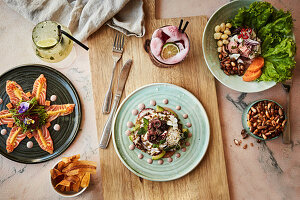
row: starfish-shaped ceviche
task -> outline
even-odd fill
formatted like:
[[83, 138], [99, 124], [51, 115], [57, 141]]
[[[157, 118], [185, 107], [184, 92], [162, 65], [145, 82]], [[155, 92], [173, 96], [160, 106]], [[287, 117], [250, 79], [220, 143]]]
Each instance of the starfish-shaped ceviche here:
[[11, 128], [12, 128], [6, 143], [6, 148], [8, 153], [12, 152], [26, 136], [29, 138], [34, 137], [38, 143], [41, 148], [51, 154], [53, 153], [53, 142], [47, 127], [50, 127], [50, 122], [60, 116], [64, 116], [69, 114], [73, 112], [75, 104], [54, 105], [50, 105], [50, 101], [46, 101], [46, 92], [47, 86], [46, 79], [42, 73], [34, 83], [32, 93], [28, 92], [25, 94], [23, 90], [20, 85], [13, 81], [8, 80], [6, 83], [6, 91], [9, 96], [11, 103], [7, 104], [8, 110], [4, 110], [0, 111], [0, 125], [7, 124]]

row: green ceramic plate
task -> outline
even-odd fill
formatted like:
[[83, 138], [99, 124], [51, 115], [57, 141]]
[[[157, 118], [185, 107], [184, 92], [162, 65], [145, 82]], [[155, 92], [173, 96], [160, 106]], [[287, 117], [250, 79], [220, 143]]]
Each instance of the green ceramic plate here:
[[[180, 178], [190, 172], [197, 166], [204, 156], [208, 146], [210, 134], [209, 122], [205, 110], [202, 105], [196, 97], [188, 91], [180, 87], [171, 84], [163, 83], [157, 83], [155, 84], [147, 85], [131, 93], [121, 104], [115, 116], [113, 124], [113, 141], [116, 152], [123, 163], [128, 169], [138, 176], [151, 181], [168, 181]], [[132, 115], [132, 109], [138, 109], [139, 103], [144, 103], [147, 108], [156, 108], [150, 105], [150, 100], [155, 100], [157, 104], [166, 107], [168, 107], [176, 111], [181, 122], [184, 126], [188, 122], [192, 124], [192, 127], [188, 129], [192, 133], [192, 137], [188, 139], [190, 146], [188, 146], [186, 152], [178, 151], [181, 155], [179, 159], [173, 154], [173, 162], [169, 163], [165, 157], [164, 160], [164, 164], [160, 165], [154, 160], [152, 164], [148, 164], [147, 159], [152, 157], [136, 148], [133, 150], [129, 150], [129, 145], [132, 144], [125, 132], [127, 129], [127, 122], [131, 121], [135, 123], [136, 117]], [[168, 99], [170, 101], [167, 105], [162, 103], [164, 99]], [[137, 155], [141, 153], [144, 155], [144, 159], [139, 159]], [[186, 113], [189, 117], [185, 119], [181, 116]], [[176, 106], [181, 105], [181, 110], [176, 110]]]
[[[10, 129], [5, 125], [1, 125], [0, 129], [7, 129], [8, 133], [4, 136], [0, 135], [0, 153], [7, 158], [20, 163], [40, 163], [57, 157], [67, 149], [74, 139], [79, 129], [81, 121], [81, 107], [78, 95], [73, 85], [63, 74], [52, 68], [41, 65], [25, 65], [23, 66], [17, 67], [5, 73], [0, 76], [0, 96], [3, 100], [3, 102], [0, 106], [0, 110], [6, 109], [6, 104], [9, 103], [9, 98], [6, 92], [6, 81], [9, 80], [15, 81], [23, 87], [24, 92], [32, 91], [33, 84], [35, 80], [40, 74], [44, 74], [47, 80], [47, 99], [49, 100], [51, 95], [55, 94], [58, 99], [50, 104], [63, 104], [72, 103], [76, 104], [75, 108], [73, 113], [64, 117], [60, 117], [53, 121], [49, 129], [54, 146], [54, 151], [52, 155], [42, 150], [34, 138], [29, 139], [26, 137], [13, 152], [8, 154], [6, 151], [6, 141], [9, 135]], [[25, 146], [30, 139], [33, 143], [33, 148], [29, 149]], [[53, 127], [56, 123], [61, 125], [60, 131], [54, 131]]]
[[265, 90], [271, 88], [277, 84], [274, 82], [244, 82], [241, 77], [236, 75], [234, 76], [227, 76], [220, 68], [220, 63], [218, 57], [216, 41], [213, 36], [215, 32], [214, 30], [216, 25], [218, 25], [227, 20], [231, 19], [238, 13], [238, 9], [242, 7], [249, 7], [250, 4], [254, 2], [254, 0], [245, 0], [241, 1], [233, 1], [223, 6], [214, 13], [210, 18], [205, 28], [203, 35], [202, 46], [205, 60], [208, 67], [211, 72], [215, 77], [218, 80], [224, 85], [232, 89], [237, 91], [250, 93], [253, 92], [257, 92]]

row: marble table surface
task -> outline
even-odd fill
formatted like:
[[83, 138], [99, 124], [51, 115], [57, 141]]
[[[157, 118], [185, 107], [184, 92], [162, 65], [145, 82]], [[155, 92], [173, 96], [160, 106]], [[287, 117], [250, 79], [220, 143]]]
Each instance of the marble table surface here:
[[[249, 103], [258, 99], [267, 98], [275, 100], [285, 107], [286, 101], [286, 94], [279, 84], [264, 92], [248, 94], [237, 92], [227, 88], [216, 80], [218, 100], [224, 145], [230, 193], [232, 199], [300, 199], [300, 124], [298, 103], [300, 103], [300, 71], [299, 66], [295, 69], [293, 87], [291, 91], [291, 121], [292, 141], [291, 145], [284, 145], [280, 139], [270, 142], [257, 143], [253, 138], [247, 137], [242, 144], [249, 144], [247, 149], [234, 145], [233, 139], [242, 139], [240, 134], [241, 128], [241, 111]], [[67, 76], [75, 86], [81, 98], [83, 109], [83, 119], [81, 128], [75, 140], [63, 155], [67, 156], [80, 153], [83, 159], [94, 160], [99, 164], [100, 160], [97, 148], [97, 138], [94, 105], [93, 100], [88, 53], [77, 46], [74, 48], [72, 64], [62, 68], [62, 65], [44, 63], [35, 56], [31, 46], [31, 32], [34, 25], [6, 6], [7, 5], [0, 0], [0, 54], [1, 58], [0, 67], [0, 74], [17, 65], [32, 63], [39, 63], [48, 65], [57, 69]], [[45, 163], [30, 165], [22, 164], [11, 161], [0, 155], [0, 199], [61, 199], [51, 188], [49, 180], [49, 170], [62, 156], [56, 158]], [[156, 13], [158, 17], [172, 17], [206, 15], [209, 17], [218, 7], [230, 1], [228, 0], [216, 0], [206, 1], [192, 0], [186, 1], [175, 0], [171, 1], [157, 1]], [[298, 0], [270, 0], [276, 7], [291, 10], [295, 19], [295, 32], [297, 43], [300, 44], [299, 38], [300, 24], [300, 15], [298, 11], [300, 7]], [[89, 188], [77, 198], [84, 199], [102, 199], [100, 170], [93, 176]], [[296, 62], [300, 64], [300, 53], [296, 57]], [[249, 143], [255, 144], [252, 148]]]

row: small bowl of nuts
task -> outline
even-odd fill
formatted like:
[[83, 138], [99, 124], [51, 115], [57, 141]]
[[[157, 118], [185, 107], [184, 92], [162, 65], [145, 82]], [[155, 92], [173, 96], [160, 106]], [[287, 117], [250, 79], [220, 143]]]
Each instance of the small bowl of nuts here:
[[248, 105], [245, 109], [242, 116], [242, 123], [244, 128], [248, 134], [257, 139], [266, 141], [275, 139], [279, 137], [284, 131], [287, 120], [287, 118], [281, 105], [276, 102], [272, 100], [267, 99], [263, 99], [254, 102]]

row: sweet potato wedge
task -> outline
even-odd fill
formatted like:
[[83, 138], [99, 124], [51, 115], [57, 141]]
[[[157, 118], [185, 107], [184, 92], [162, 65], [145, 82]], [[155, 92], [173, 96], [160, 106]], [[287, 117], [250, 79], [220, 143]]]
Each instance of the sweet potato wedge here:
[[71, 184], [71, 190], [77, 192], [79, 191], [80, 185], [81, 182], [79, 180], [78, 182]]
[[58, 176], [63, 175], [59, 170], [55, 169], [51, 169], [50, 171], [51, 177], [52, 179], [56, 179]]
[[64, 179], [56, 185], [55, 188], [59, 186], [60, 185], [68, 187], [70, 186], [71, 182]]
[[27, 92], [26, 95], [29, 99], [31, 96], [31, 92]]
[[52, 123], [48, 122], [45, 124], [46, 128], [48, 128], [52, 125], [50, 124]]
[[243, 81], [244, 81], [248, 82], [253, 81], [260, 77], [262, 73], [262, 72], [263, 71], [259, 70], [255, 72], [252, 72], [247, 70], [244, 75], [243, 77]]
[[95, 174], [96, 172], [96, 168], [92, 167], [93, 168], [89, 168], [85, 167], [87, 168], [81, 168], [72, 170], [64, 173], [66, 176], [72, 176], [77, 175], [81, 173], [85, 173], [89, 172], [91, 174]]
[[9, 109], [12, 109], [13, 107], [12, 103], [9, 103], [5, 106]]
[[61, 170], [65, 167], [65, 163], [62, 161], [60, 161], [57, 165], [56, 169], [60, 171], [63, 171]]
[[96, 167], [97, 163], [92, 161], [83, 160], [79, 160], [80, 158], [80, 154], [79, 154], [69, 157], [64, 157], [54, 168], [50, 170], [51, 178], [53, 185], [59, 190], [63, 192], [66, 191], [66, 192], [73, 191], [77, 192], [82, 188], [88, 187], [88, 186], [90, 182], [90, 178], [91, 174], [95, 174], [96, 172]]
[[7, 127], [12, 128], [14, 124], [15, 123], [9, 123], [8, 122]]
[[255, 71], [261, 70], [264, 65], [264, 58], [262, 57], [258, 57], [256, 58], [255, 58], [251, 64], [249, 66], [247, 70], [248, 71], [253, 72], [257, 72]]
[[90, 180], [90, 173], [86, 172], [88, 173], [85, 173], [85, 174], [81, 181], [81, 187], [83, 188], [88, 187]]
[[47, 100], [46, 102], [45, 100], [45, 105], [48, 106], [50, 106], [51, 102]]
[[62, 160], [65, 164], [68, 164], [79, 160], [80, 158], [80, 154], [76, 154], [78, 155], [74, 155], [70, 157], [63, 157]]

